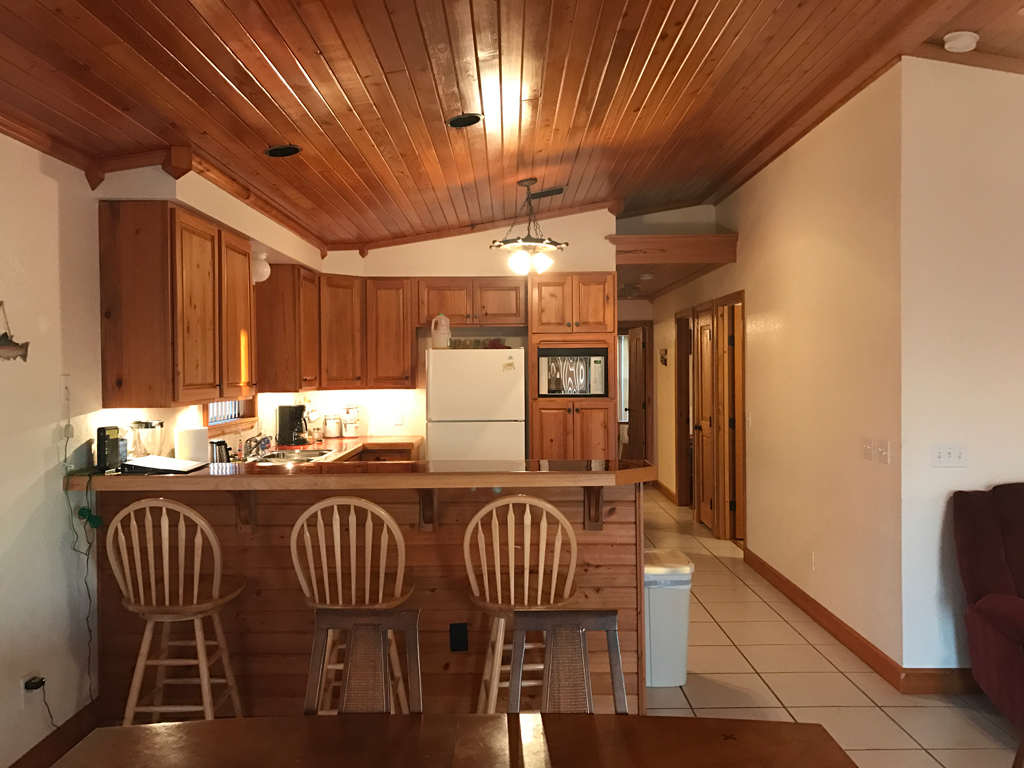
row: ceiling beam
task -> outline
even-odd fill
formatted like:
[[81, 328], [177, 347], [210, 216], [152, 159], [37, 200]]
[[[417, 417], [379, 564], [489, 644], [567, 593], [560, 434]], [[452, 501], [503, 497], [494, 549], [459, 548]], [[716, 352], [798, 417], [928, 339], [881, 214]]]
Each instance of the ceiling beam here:
[[726, 233], [693, 235], [610, 235], [606, 238], [616, 246], [616, 265], [677, 264], [722, 264], [736, 262], [738, 234], [733, 232]]

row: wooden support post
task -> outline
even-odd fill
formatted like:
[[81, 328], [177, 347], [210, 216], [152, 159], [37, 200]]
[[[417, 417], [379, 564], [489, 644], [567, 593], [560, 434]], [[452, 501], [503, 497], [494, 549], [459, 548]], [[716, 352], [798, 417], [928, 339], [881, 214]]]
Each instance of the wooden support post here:
[[437, 489], [419, 489], [417, 492], [419, 496], [419, 507], [420, 513], [419, 517], [420, 531], [431, 531], [436, 529], [438, 521], [437, 516], [438, 506]]
[[603, 504], [603, 487], [598, 486], [596, 487], [584, 487], [584, 530], [602, 530], [604, 521]]
[[251, 490], [247, 491], [235, 491], [235, 497], [237, 514], [236, 519], [236, 523], [238, 531], [246, 533], [253, 533], [257, 525], [257, 502], [256, 491]]

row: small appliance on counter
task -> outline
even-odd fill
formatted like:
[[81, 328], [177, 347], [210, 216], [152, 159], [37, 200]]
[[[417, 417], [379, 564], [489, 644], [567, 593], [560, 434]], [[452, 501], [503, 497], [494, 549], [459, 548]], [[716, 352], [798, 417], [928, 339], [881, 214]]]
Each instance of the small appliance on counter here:
[[355, 405], [344, 406], [341, 422], [341, 436], [345, 438], [354, 438], [358, 436], [359, 426], [359, 407]]
[[450, 320], [443, 314], [439, 314], [431, 321], [431, 347], [435, 349], [446, 349], [450, 347], [451, 341]]
[[227, 441], [222, 439], [209, 440], [209, 463], [226, 463], [230, 461], [230, 455]]
[[339, 415], [325, 415], [324, 419], [323, 436], [326, 438], [338, 438], [342, 436], [342, 417]]
[[305, 415], [306, 405], [283, 405], [277, 407], [277, 425], [276, 440], [278, 445], [304, 445], [308, 443], [307, 431], [308, 427]]
[[119, 437], [120, 431], [117, 426], [103, 427], [97, 429], [96, 450], [96, 468], [105, 471], [117, 470], [128, 459], [127, 452], [127, 441]]
[[160, 420], [134, 421], [129, 425], [128, 432], [131, 438], [130, 452], [133, 459], [152, 455], [161, 455], [163, 451], [164, 422]]

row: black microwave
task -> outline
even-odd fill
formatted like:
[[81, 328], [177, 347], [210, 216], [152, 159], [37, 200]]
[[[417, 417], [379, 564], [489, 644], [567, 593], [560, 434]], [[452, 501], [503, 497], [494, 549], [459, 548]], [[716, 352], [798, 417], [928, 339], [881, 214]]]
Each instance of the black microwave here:
[[607, 397], [608, 387], [608, 350], [605, 346], [597, 348], [542, 348], [538, 350], [538, 397]]

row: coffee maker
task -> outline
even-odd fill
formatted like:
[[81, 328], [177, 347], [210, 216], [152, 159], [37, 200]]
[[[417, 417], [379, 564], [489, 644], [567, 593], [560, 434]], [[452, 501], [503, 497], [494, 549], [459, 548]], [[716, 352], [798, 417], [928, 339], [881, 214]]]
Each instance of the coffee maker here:
[[305, 416], [306, 405], [283, 405], [277, 407], [277, 430], [276, 439], [278, 445], [304, 445], [308, 443], [307, 434], [307, 424]]

